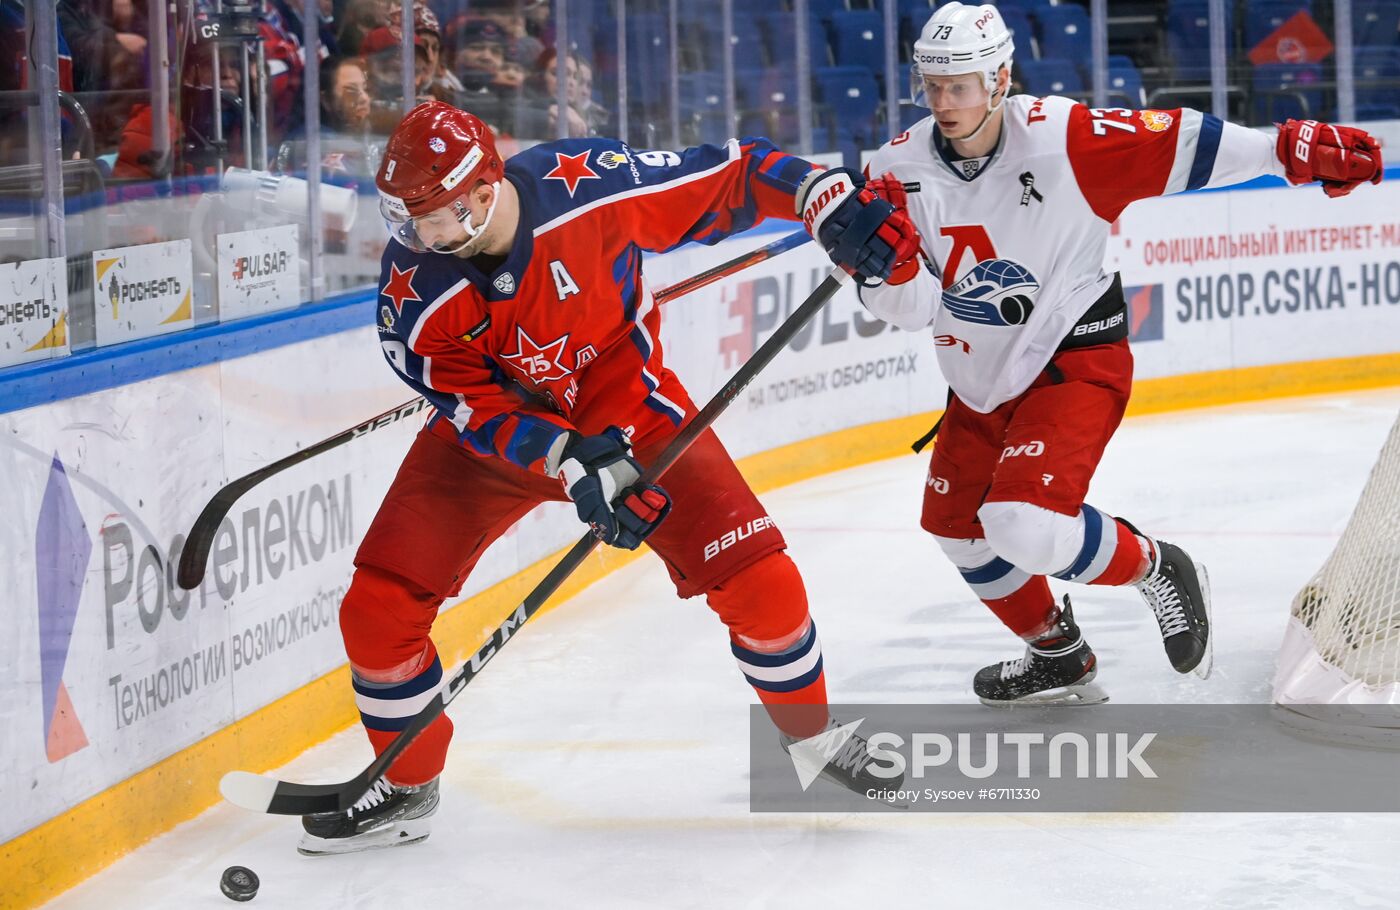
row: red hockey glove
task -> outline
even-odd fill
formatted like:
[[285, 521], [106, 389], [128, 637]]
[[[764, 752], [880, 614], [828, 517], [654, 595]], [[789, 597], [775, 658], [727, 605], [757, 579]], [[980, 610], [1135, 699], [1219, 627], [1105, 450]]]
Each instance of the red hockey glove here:
[[1364, 130], [1307, 120], [1302, 121], [1291, 119], [1280, 126], [1276, 153], [1285, 167], [1287, 180], [1294, 185], [1320, 180], [1325, 193], [1330, 197], [1344, 196], [1363, 182], [1380, 183], [1383, 175], [1383, 165], [1379, 142]]
[[888, 278], [895, 264], [911, 257], [918, 248], [918, 235], [906, 211], [898, 209], [866, 188], [864, 178], [857, 172], [843, 167], [810, 174], [799, 193], [799, 212], [809, 233], [822, 245], [834, 263], [847, 269], [863, 282], [878, 282]]
[[642, 468], [630, 455], [630, 448], [624, 434], [617, 427], [610, 427], [603, 433], [587, 437], [571, 432], [562, 448], [556, 473], [561, 478], [581, 520], [589, 525], [595, 537], [613, 546], [634, 550], [649, 536], [672, 509], [669, 495], [658, 485], [637, 483]]
[[[878, 197], [890, 203], [897, 212], [908, 213], [908, 193], [903, 182], [888, 172], [877, 179], [867, 180], [865, 187]], [[901, 285], [912, 279], [917, 273], [921, 264], [920, 258], [921, 246], [916, 232], [914, 245], [908, 256], [895, 262], [886, 283], [892, 285]]]

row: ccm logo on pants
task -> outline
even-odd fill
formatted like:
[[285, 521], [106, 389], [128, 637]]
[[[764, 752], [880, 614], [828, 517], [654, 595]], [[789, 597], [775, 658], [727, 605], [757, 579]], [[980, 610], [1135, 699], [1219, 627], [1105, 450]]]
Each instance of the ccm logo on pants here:
[[751, 520], [743, 525], [727, 532], [720, 537], [709, 542], [704, 548], [704, 561], [708, 562], [712, 558], [727, 549], [755, 534], [768, 528], [776, 528], [776, 522], [770, 517], [765, 515]]

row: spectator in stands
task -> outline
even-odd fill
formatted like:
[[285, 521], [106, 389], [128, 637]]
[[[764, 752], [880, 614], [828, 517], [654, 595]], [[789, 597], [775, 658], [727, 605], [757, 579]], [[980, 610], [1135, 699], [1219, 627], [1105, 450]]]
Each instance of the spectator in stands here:
[[576, 79], [573, 85], [576, 90], [571, 96], [571, 101], [588, 127], [590, 135], [596, 135], [607, 129], [611, 116], [610, 112], [596, 101], [593, 91], [593, 68], [588, 62], [580, 57], [576, 63]]
[[526, 19], [523, 9], [522, 0], [475, 0], [471, 8], [470, 15], [490, 21], [499, 26], [509, 40], [513, 40], [527, 35]]
[[[558, 110], [556, 51], [551, 48], [542, 53], [527, 84], [538, 106], [548, 111], [551, 123], [551, 138], [557, 136]], [[591, 136], [587, 122], [573, 105], [569, 103], [566, 107], [566, 115], [569, 136], [575, 138]], [[578, 96], [578, 59], [573, 55], [566, 55], [565, 66], [567, 84], [566, 97], [572, 99]]]
[[[371, 127], [374, 132], [389, 133], [396, 126], [403, 113], [402, 50], [400, 41], [389, 27], [381, 27], [370, 32], [362, 43], [363, 59], [365, 60], [371, 99]], [[415, 66], [414, 89], [417, 102], [433, 100], [428, 93], [432, 82], [432, 72], [423, 39], [415, 35]]]
[[504, 62], [507, 37], [498, 25], [486, 19], [471, 19], [462, 24], [457, 33], [457, 42], [454, 60], [454, 70], [461, 83], [469, 90], [478, 90], [495, 82], [498, 73]]
[[330, 58], [321, 70], [321, 121], [324, 129], [349, 136], [359, 136], [368, 132], [371, 102], [366, 66], [363, 60], [357, 57]]
[[445, 64], [441, 30], [437, 16], [424, 3], [415, 3], [414, 9], [415, 21], [415, 39], [425, 54], [429, 77], [426, 93], [439, 100], [454, 104], [463, 90], [462, 83]]
[[391, 11], [398, 8], [397, 4], [392, 3], [388, 0], [348, 0], [341, 15], [341, 26], [337, 36], [337, 47], [342, 54], [364, 54], [363, 44], [367, 35], [375, 29], [388, 26], [391, 21]]
[[[328, 59], [322, 70], [320, 151], [323, 180], [337, 185], [370, 187], [380, 159], [383, 139], [370, 132], [371, 102], [365, 63], [359, 56]], [[281, 144], [273, 170], [283, 173], [302, 174], [306, 169], [306, 143], [304, 134]]]
[[541, 52], [538, 43], [528, 36], [514, 40], [506, 49], [504, 59], [496, 74], [493, 85], [506, 92], [517, 92], [524, 89], [530, 65], [536, 60]]

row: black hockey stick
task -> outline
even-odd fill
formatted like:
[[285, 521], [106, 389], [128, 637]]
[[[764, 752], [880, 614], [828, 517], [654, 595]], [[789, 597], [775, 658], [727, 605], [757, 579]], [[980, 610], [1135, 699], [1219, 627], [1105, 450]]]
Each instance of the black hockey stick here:
[[[220, 791], [227, 801], [250, 810], [282, 815], [301, 815], [349, 810], [383, 774], [393, 761], [445, 710], [448, 705], [581, 564], [599, 542], [592, 534], [584, 535], [469, 659], [448, 678], [434, 698], [411, 719], [408, 725], [364, 771], [344, 783], [298, 784], [241, 771], [228, 772], [221, 780]], [[644, 472], [639, 482], [656, 482], [719, 416], [775, 356], [851, 278], [842, 268], [834, 269], [702, 409], [680, 431]]]
[[[430, 406], [425, 398], [416, 398], [376, 416], [353, 428], [341, 432], [232, 481], [220, 488], [202, 510], [192, 526], [181, 552], [176, 579], [181, 588], [188, 590], [198, 587], [205, 577], [208, 558], [218, 529], [236, 501], [251, 489], [271, 477], [322, 453], [359, 439], [373, 431], [389, 426]], [[661, 290], [654, 295], [656, 302], [663, 303], [682, 296], [743, 269], [776, 256], [808, 241], [811, 237], [804, 231], [796, 231], [760, 248], [728, 261]]]

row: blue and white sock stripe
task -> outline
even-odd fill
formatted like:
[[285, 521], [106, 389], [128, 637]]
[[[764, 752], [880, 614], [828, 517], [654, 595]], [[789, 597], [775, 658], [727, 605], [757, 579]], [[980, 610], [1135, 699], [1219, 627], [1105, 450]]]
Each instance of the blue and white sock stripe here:
[[442, 687], [443, 675], [440, 659], [435, 657], [433, 663], [416, 677], [400, 683], [378, 683], [365, 680], [352, 672], [352, 681], [357, 705], [364, 725], [369, 729], [393, 732], [401, 731], [421, 709], [429, 703]]
[[989, 562], [976, 568], [959, 568], [959, 572], [977, 597], [984, 601], [1001, 599], [1009, 596], [1026, 584], [1033, 577], [1030, 573], [1020, 569], [1000, 557], [996, 557]]
[[1114, 518], [1089, 505], [1081, 505], [1081, 514], [1084, 538], [1079, 554], [1069, 568], [1056, 574], [1056, 578], [1083, 583], [1091, 583], [1101, 575], [1108, 566], [1116, 551], [1118, 536], [1117, 522]]
[[750, 684], [757, 689], [779, 693], [797, 691], [815, 682], [823, 671], [820, 643], [814, 625], [809, 623], [807, 633], [793, 646], [781, 652], [758, 652], [743, 647], [737, 643], [731, 643], [731, 648], [741, 670]]

